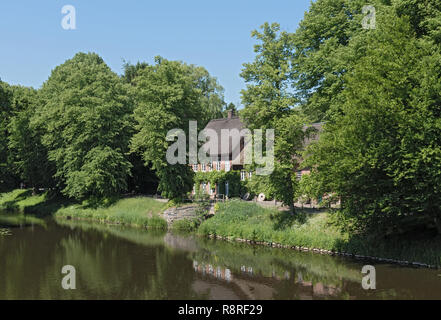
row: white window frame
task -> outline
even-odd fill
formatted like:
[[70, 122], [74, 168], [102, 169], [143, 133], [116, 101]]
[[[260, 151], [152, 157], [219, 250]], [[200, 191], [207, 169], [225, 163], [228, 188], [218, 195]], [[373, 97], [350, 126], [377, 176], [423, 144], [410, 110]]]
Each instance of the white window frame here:
[[231, 168], [230, 161], [225, 161], [225, 171], [227, 172], [231, 170]]
[[246, 179], [246, 171], [245, 170], [241, 170], [240, 174], [241, 180], [241, 181], [245, 181]]
[[198, 172], [198, 164], [193, 164], [193, 170], [194, 172]]
[[201, 172], [206, 172], [206, 164], [205, 163], [201, 163]]
[[216, 169], [217, 171], [221, 171], [221, 161], [217, 161], [216, 164]]

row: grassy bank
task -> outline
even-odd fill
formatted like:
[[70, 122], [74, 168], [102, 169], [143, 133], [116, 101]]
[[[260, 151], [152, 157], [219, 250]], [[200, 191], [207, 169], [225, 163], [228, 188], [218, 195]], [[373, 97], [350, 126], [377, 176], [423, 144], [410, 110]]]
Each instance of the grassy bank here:
[[139, 227], [149, 227], [163, 229], [167, 229], [167, 222], [159, 216], [165, 207], [165, 203], [160, 202], [154, 199], [145, 197], [136, 197], [134, 198], [128, 198], [119, 200], [107, 207], [101, 207], [95, 208], [82, 205], [72, 205], [67, 207], [61, 208], [55, 213], [55, 217], [92, 220], [102, 222], [129, 225]]
[[49, 215], [56, 211], [60, 207], [68, 203], [67, 200], [50, 197], [48, 192], [40, 193], [42, 194], [32, 195], [32, 190], [22, 189], [18, 189], [7, 193], [0, 194], [0, 210], [3, 211], [17, 213], [23, 213], [41, 216]]
[[311, 214], [298, 213], [295, 215], [261, 207], [255, 204], [237, 201], [219, 204], [217, 215], [202, 223], [198, 230], [199, 235], [210, 236], [219, 236], [234, 239], [242, 239], [266, 243], [275, 243], [287, 246], [296, 246], [328, 250], [338, 252], [345, 252], [353, 254], [412, 262], [418, 262], [432, 265], [441, 266], [441, 238], [421, 238], [413, 240], [407, 237], [393, 239], [369, 238], [358, 236], [352, 236], [342, 232], [335, 226], [329, 223], [329, 213]]
[[0, 211], [12, 213], [18, 215], [27, 214], [39, 216], [43, 217], [52, 215], [56, 217], [89, 220], [142, 227], [151, 227], [163, 229], [167, 229], [167, 222], [159, 216], [165, 207], [165, 203], [160, 202], [154, 199], [146, 197], [140, 197], [121, 199], [115, 201], [107, 206], [95, 207], [88, 204], [75, 204], [65, 199], [50, 197], [48, 193], [44, 193], [34, 196], [30, 190], [15, 190], [7, 193], [0, 194]]
[[[201, 223], [198, 219], [177, 221], [172, 225], [173, 229], [187, 232], [196, 230], [199, 235], [206, 236], [219, 236], [224, 238], [249, 240], [260, 243], [279, 244], [286, 246], [322, 249], [337, 252], [344, 252], [352, 254], [411, 262], [417, 262], [441, 267], [441, 238], [428, 235], [410, 235], [388, 239], [380, 237], [366, 237], [348, 234], [340, 231], [338, 227], [330, 223], [330, 217], [328, 213], [320, 213], [316, 214], [300, 213], [293, 215], [273, 209], [264, 208], [254, 203], [239, 201], [231, 201], [217, 205], [217, 215]], [[8, 193], [0, 194], [0, 211], [12, 212], [18, 216], [30, 214], [42, 217], [50, 215], [60, 218], [68, 218], [127, 225], [147, 228], [167, 229], [167, 222], [162, 217], [162, 212], [166, 209], [166, 204], [147, 197], [139, 197], [120, 199], [106, 206], [100, 206], [96, 207], [89, 204], [73, 204], [63, 199], [50, 197], [47, 193], [33, 196], [31, 190], [16, 190]]]

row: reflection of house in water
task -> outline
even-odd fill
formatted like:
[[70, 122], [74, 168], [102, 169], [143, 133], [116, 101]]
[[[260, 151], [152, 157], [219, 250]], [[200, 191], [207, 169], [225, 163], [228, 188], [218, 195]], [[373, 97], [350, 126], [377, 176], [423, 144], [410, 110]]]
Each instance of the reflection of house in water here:
[[231, 271], [230, 269], [218, 267], [214, 267], [210, 264], [201, 264], [196, 261], [193, 261], [193, 265], [195, 272], [201, 273], [203, 275], [208, 275], [213, 276], [218, 279], [220, 280], [224, 280], [228, 282], [232, 281], [232, 276]]
[[277, 297], [277, 283], [268, 283], [268, 281], [279, 282], [287, 281], [291, 283], [293, 290], [292, 298], [308, 300], [314, 298], [319, 299], [329, 297], [336, 297], [341, 293], [341, 289], [334, 285], [326, 285], [321, 282], [305, 281], [301, 272], [291, 272], [287, 271], [283, 272], [283, 276], [278, 276], [274, 270], [271, 277], [267, 277], [255, 274], [252, 267], [241, 266], [239, 273], [233, 275], [232, 271], [228, 268], [221, 267], [210, 264], [201, 263], [197, 261], [193, 261], [193, 268], [197, 273], [219, 281], [210, 282], [197, 279], [193, 285], [193, 289], [200, 294], [209, 294], [210, 298], [215, 299], [218, 297], [227, 295], [231, 299], [271, 300]]

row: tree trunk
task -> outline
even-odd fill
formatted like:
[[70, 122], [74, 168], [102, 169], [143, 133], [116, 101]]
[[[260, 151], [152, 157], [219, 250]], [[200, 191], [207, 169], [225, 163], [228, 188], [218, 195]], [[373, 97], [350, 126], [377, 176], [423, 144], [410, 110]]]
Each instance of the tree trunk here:
[[438, 234], [441, 235], [441, 218], [437, 217], [435, 217], [434, 220], [437, 230]]

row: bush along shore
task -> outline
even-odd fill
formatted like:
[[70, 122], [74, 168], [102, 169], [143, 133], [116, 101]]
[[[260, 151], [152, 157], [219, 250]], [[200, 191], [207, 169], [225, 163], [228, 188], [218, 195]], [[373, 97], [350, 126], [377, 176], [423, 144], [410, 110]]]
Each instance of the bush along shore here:
[[398, 238], [391, 240], [379, 238], [375, 240], [352, 236], [342, 231], [333, 223], [329, 213], [325, 212], [315, 214], [300, 212], [295, 214], [262, 207], [256, 203], [233, 200], [215, 205], [215, 215], [205, 220], [206, 216], [196, 210], [196, 218], [178, 220], [169, 225], [162, 215], [169, 205], [148, 197], [135, 197], [102, 201], [98, 204], [90, 201], [79, 204], [56, 198], [52, 198], [46, 193], [34, 195], [28, 190], [16, 190], [11, 192], [0, 194], [0, 211], [15, 213], [19, 215], [29, 214], [41, 217], [51, 215], [56, 218], [92, 221], [136, 227], [188, 232], [192, 232], [200, 236], [231, 241], [237, 241], [257, 245], [264, 245], [279, 248], [287, 248], [301, 251], [342, 256], [388, 263], [395, 263], [420, 267], [441, 268], [441, 239], [428, 238], [415, 240]]

